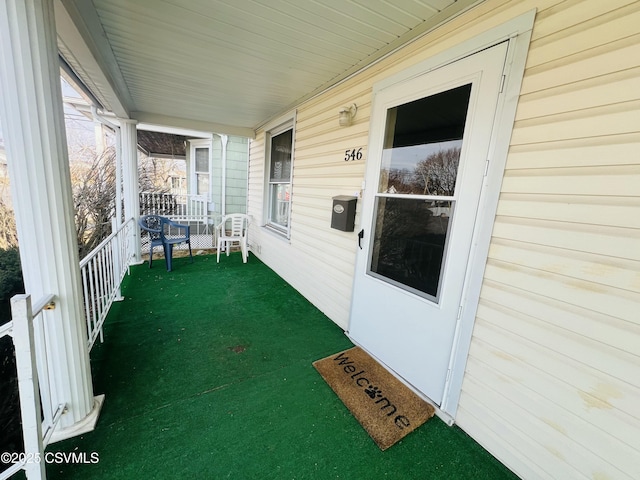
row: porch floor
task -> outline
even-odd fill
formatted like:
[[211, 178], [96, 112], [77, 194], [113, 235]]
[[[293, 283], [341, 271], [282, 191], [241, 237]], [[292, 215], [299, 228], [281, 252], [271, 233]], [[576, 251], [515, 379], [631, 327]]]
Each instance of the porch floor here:
[[84, 452], [89, 460], [94, 451], [100, 457], [97, 464], [48, 464], [48, 479], [174, 479], [178, 478], [233, 479], [364, 479], [368, 478], [501, 480], [517, 478], [457, 427], [448, 427], [436, 417], [386, 451], [382, 453], [310, 364], [314, 361], [351, 346], [344, 333], [283, 280], [253, 256], [243, 265], [237, 252], [217, 264], [214, 256], [196, 256], [192, 265], [187, 257], [174, 259], [174, 272], [167, 273], [161, 258], [150, 270], [147, 264], [133, 267], [123, 286], [124, 301], [114, 305], [105, 325], [105, 343], [96, 345], [91, 354], [96, 394], [107, 394], [95, 432], [49, 446], [51, 452]]

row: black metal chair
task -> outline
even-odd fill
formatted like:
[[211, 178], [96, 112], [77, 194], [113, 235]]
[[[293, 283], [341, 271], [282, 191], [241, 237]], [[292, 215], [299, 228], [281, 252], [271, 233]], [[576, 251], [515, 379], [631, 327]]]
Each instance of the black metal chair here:
[[162, 245], [166, 262], [167, 271], [172, 271], [172, 259], [173, 245], [184, 243], [188, 245], [191, 262], [193, 262], [192, 251], [190, 241], [190, 226], [174, 222], [167, 218], [159, 215], [145, 215], [139, 219], [139, 224], [142, 229], [148, 233], [150, 242], [149, 251], [149, 266], [152, 267], [153, 255], [153, 248]]

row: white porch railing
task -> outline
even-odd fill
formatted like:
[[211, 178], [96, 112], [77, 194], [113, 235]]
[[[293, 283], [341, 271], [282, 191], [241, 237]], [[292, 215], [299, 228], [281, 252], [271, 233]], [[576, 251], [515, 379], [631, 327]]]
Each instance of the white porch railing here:
[[48, 295], [32, 306], [30, 295], [23, 294], [14, 296], [11, 300], [12, 321], [0, 327], [0, 337], [11, 335], [15, 348], [24, 448], [24, 452], [4, 452], [3, 460], [13, 464], [7, 469], [0, 473], [0, 480], [6, 480], [19, 471], [24, 470], [29, 480], [45, 479], [45, 449], [66, 405], [60, 404], [54, 408], [52, 404], [49, 377], [49, 367], [47, 361], [47, 344], [44, 332], [44, 323], [46, 319], [46, 310], [55, 308], [54, 295]]
[[198, 216], [204, 216], [208, 213], [206, 196], [201, 195], [142, 192], [140, 195], [140, 210], [142, 215], [151, 214], [156, 214], [166, 216], [187, 216], [191, 217]]
[[134, 250], [134, 242], [140, 241], [135, 235], [137, 231], [133, 219], [129, 219], [116, 231], [115, 224], [111, 234], [79, 263], [82, 277], [85, 313], [87, 325], [89, 351], [99, 336], [103, 342], [103, 325], [112, 303], [117, 300], [121, 299], [120, 287], [122, 279], [128, 271]]

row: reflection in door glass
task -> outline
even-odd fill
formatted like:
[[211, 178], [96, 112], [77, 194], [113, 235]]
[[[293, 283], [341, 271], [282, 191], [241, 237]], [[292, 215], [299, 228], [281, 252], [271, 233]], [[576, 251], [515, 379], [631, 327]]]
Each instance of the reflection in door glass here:
[[471, 85], [469, 84], [396, 107], [388, 110], [378, 193], [427, 195], [436, 196], [453, 196], [454, 194]]
[[436, 299], [452, 211], [452, 201], [428, 201], [416, 199], [382, 197], [378, 199], [376, 223], [371, 265], [371, 272], [382, 276], [396, 284], [404, 285], [423, 293]]

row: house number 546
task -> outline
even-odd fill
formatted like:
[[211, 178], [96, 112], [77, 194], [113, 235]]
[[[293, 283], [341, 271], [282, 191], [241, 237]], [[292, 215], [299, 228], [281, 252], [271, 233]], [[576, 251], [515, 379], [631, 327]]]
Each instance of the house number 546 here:
[[360, 160], [363, 158], [362, 147], [361, 147], [357, 149], [346, 149], [345, 154], [344, 161], [351, 161]]

